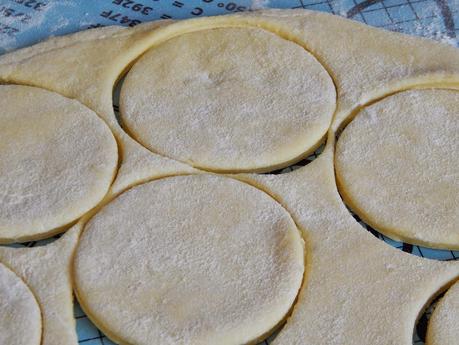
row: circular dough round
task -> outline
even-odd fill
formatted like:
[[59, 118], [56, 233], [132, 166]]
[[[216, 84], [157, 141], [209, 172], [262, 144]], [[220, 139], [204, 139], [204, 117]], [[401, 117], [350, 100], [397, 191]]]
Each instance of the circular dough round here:
[[336, 172], [339, 188], [345, 202], [363, 219], [377, 230], [394, 239], [430, 247], [455, 249], [459, 248], [459, 115], [457, 110], [459, 105], [459, 92], [451, 90], [430, 89], [406, 91], [390, 96], [362, 110], [345, 129], [339, 138], [336, 150]]
[[331, 78], [319, 62], [302, 47], [267, 31], [247, 28], [222, 28], [185, 34], [171, 39], [147, 52], [133, 67], [123, 83], [120, 101], [121, 117], [126, 129], [142, 144], [153, 151], [200, 168], [216, 171], [267, 171], [291, 164], [313, 150], [324, 136], [329, 126], [335, 107], [335, 89]]
[[24, 282], [14, 273], [1, 263], [0, 266], [0, 344], [17, 345], [39, 345], [41, 341], [42, 322], [40, 308], [33, 294]]
[[451, 287], [437, 305], [430, 319], [426, 337], [426, 345], [457, 345], [459, 338], [459, 282]]
[[78, 102], [49, 91], [27, 86], [6, 85], [0, 87], [0, 187], [0, 242], [4, 243], [8, 242], [33, 240], [49, 236], [63, 226], [77, 219], [100, 202], [107, 192], [115, 173], [117, 165], [117, 144], [109, 128], [95, 113]]
[[87, 223], [76, 252], [74, 266], [76, 289], [80, 303], [93, 322], [114, 340], [122, 344], [151, 344], [153, 338], [157, 344], [214, 344], [217, 338], [219, 344], [245, 344], [264, 336], [282, 321], [292, 306], [301, 285], [304, 269], [303, 241], [290, 215], [268, 195], [249, 185], [229, 178], [211, 175], [193, 175], [167, 178], [137, 186], [122, 194], [106, 206]]

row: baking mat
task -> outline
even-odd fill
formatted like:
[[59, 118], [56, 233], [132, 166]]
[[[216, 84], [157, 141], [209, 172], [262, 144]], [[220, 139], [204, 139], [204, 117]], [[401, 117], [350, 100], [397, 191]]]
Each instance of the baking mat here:
[[[329, 12], [363, 22], [370, 25], [411, 34], [428, 37], [454, 45], [459, 47], [459, 0], [322, 0], [312, 1], [308, 0], [234, 1], [206, 0], [179, 1], [165, 0], [101, 0], [97, 1], [79, 0], [0, 0], [0, 54], [38, 42], [50, 36], [61, 35], [91, 28], [110, 25], [134, 26], [140, 23], [157, 19], [179, 19], [247, 11], [264, 7], [281, 8], [302, 8]], [[441, 260], [459, 260], [459, 251], [444, 251], [425, 248], [397, 242], [389, 239], [362, 222], [355, 216], [362, 225], [375, 236], [393, 246], [416, 255]], [[77, 304], [75, 310], [79, 343], [86, 345], [113, 345], [88, 319]], [[426, 322], [429, 312], [427, 312], [418, 323], [412, 343], [418, 345], [423, 344]], [[42, 245], [50, 240], [17, 245], [33, 246]], [[299, 164], [303, 165], [317, 156], [320, 150]], [[262, 343], [269, 344], [269, 340]]]

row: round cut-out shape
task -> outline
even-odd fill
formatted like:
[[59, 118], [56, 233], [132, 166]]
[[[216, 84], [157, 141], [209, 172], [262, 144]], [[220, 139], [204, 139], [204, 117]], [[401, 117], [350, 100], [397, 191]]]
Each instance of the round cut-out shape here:
[[320, 63], [301, 46], [262, 29], [248, 28], [221, 28], [184, 34], [169, 40], [149, 50], [130, 70], [122, 86], [120, 102], [121, 119], [125, 128], [133, 137], [150, 150], [203, 169], [215, 171], [270, 171], [293, 163], [314, 150], [323, 138], [329, 126], [335, 107], [336, 96], [333, 81]]
[[433, 89], [404, 91], [388, 97], [362, 110], [344, 130], [338, 140], [336, 150], [336, 174], [340, 192], [345, 202], [366, 222], [382, 233], [396, 240], [437, 248], [459, 249], [459, 115], [457, 110], [459, 105], [459, 92], [453, 90]]
[[116, 342], [123, 344], [152, 344], [152, 339], [159, 344], [216, 344], [246, 344], [264, 337], [283, 320], [292, 306], [301, 285], [304, 269], [304, 256], [303, 241], [292, 219], [286, 210], [265, 193], [244, 183], [229, 178], [212, 175], [192, 175], [167, 178], [137, 186], [122, 194], [99, 211], [86, 225], [77, 249], [74, 264], [74, 277], [78, 299], [91, 320]]
[[426, 338], [426, 345], [457, 345], [459, 338], [459, 281], [451, 287], [435, 308], [429, 321], [429, 323]]
[[34, 296], [26, 284], [14, 273], [1, 263], [0, 266], [0, 344], [17, 345], [39, 345], [41, 341], [42, 322], [40, 308]]
[[41, 239], [57, 232], [64, 226], [75, 220], [98, 204], [107, 192], [115, 173], [118, 159], [116, 142], [107, 125], [92, 111], [78, 102], [49, 91], [33, 87], [10, 85], [0, 86], [0, 243]]

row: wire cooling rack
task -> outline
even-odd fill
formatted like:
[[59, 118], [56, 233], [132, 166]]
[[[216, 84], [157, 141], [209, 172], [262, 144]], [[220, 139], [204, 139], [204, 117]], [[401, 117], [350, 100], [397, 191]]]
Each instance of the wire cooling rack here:
[[[204, 0], [181, 1], [155, 0], [110, 0], [96, 1], [74, 0], [0, 0], [0, 54], [12, 50], [38, 42], [52, 35], [60, 35], [90, 28], [112, 25], [134, 26], [142, 22], [158, 19], [176, 19], [232, 13], [265, 7], [282, 8], [302, 8], [328, 12], [350, 18], [370, 25], [387, 29], [431, 38], [459, 46], [459, 0], [324, 0], [310, 1], [306, 0], [236, 1]], [[459, 251], [446, 251], [424, 248], [394, 241], [384, 236], [354, 216], [372, 234], [390, 245], [418, 256], [442, 260], [459, 260]], [[75, 313], [79, 343], [86, 345], [114, 345], [89, 320], [76, 303]], [[431, 311], [427, 311], [419, 321], [413, 339], [413, 344], [422, 345], [425, 334], [426, 323]], [[315, 158], [320, 153], [320, 149], [314, 154], [292, 167], [287, 168], [276, 173], [285, 172], [306, 164]], [[30, 247], [46, 243], [46, 241], [21, 244]], [[261, 343], [267, 345], [270, 340]]]

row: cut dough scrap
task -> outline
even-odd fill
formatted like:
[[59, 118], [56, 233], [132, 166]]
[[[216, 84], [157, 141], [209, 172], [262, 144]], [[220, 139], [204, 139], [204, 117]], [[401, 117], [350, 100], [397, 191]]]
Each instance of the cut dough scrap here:
[[412, 345], [412, 338], [415, 322], [427, 302], [441, 289], [459, 276], [459, 262], [440, 262], [417, 257], [394, 248], [374, 237], [355, 221], [344, 206], [336, 189], [333, 171], [333, 146], [334, 134], [330, 133], [325, 151], [315, 160], [305, 167], [283, 175], [240, 175], [241, 178], [269, 192], [288, 210], [301, 230], [306, 241], [306, 268], [305, 281], [291, 316], [272, 344], [277, 345], [340, 345], [344, 344], [361, 345]]
[[63, 226], [72, 222], [97, 205], [105, 196], [115, 175], [118, 159], [116, 142], [109, 128], [95, 113], [78, 102], [49, 91], [27, 86], [5, 85], [0, 87], [0, 184], [3, 188], [0, 192], [0, 242], [4, 243], [37, 239], [46, 237], [61, 230]]
[[35, 296], [41, 309], [43, 321], [43, 334], [41, 345], [77, 345], [76, 325], [73, 314], [73, 304], [72, 285], [70, 269], [73, 255], [82, 227], [81, 223], [77, 223], [59, 239], [45, 246], [29, 248], [16, 248], [0, 246], [0, 261], [12, 269], [17, 275], [23, 279]]
[[75, 255], [74, 274], [77, 295], [81, 305], [91, 320], [115, 341], [124, 344], [151, 344], [153, 338], [157, 344], [214, 344], [217, 338], [219, 344], [246, 344], [263, 337], [282, 321], [292, 306], [302, 282], [304, 267], [303, 241], [290, 215], [268, 195], [248, 185], [232, 179], [211, 175], [191, 175], [161, 179], [135, 187], [119, 196], [99, 211], [86, 225]]
[[124, 132], [120, 130], [118, 136], [123, 157], [116, 178], [111, 187], [109, 195], [113, 196], [134, 185], [156, 178], [167, 176], [198, 172], [198, 170], [187, 165], [168, 158], [153, 153], [142, 146], [131, 138]]
[[336, 95], [333, 81], [317, 60], [302, 47], [265, 30], [253, 28], [222, 28], [185, 34], [171, 39], [150, 50], [132, 67], [123, 83], [120, 100], [120, 110], [123, 123], [134, 138], [153, 151], [203, 169], [222, 171], [267, 171], [288, 165], [316, 148], [328, 130], [335, 108]]
[[426, 337], [426, 345], [457, 345], [459, 338], [459, 282], [458, 282], [450, 288], [446, 294], [437, 305], [429, 321], [428, 329]]
[[424, 246], [453, 249], [459, 249], [459, 117], [457, 111], [459, 104], [459, 92], [454, 90], [414, 90], [402, 92], [386, 98], [362, 110], [346, 128], [338, 139], [335, 166], [340, 191], [346, 203], [364, 220], [377, 230], [394, 239]]
[[40, 345], [41, 339], [42, 323], [40, 309], [35, 297], [25, 283], [15, 274], [0, 262], [0, 344], [11, 345]]

